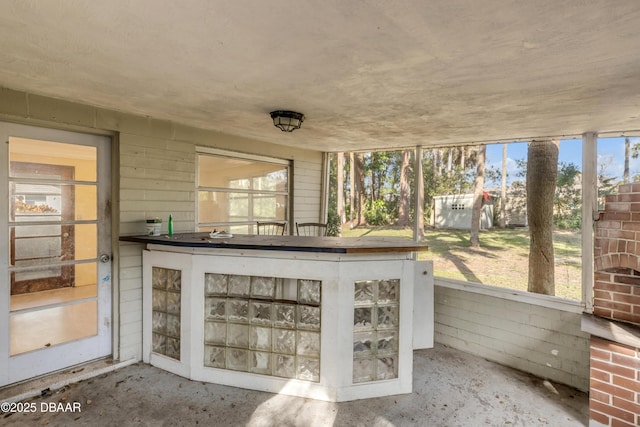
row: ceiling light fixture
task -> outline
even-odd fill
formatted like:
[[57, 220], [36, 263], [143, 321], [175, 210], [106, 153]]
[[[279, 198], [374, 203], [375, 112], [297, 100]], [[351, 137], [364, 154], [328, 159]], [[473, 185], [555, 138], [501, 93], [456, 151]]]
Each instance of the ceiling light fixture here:
[[296, 129], [300, 128], [304, 119], [304, 115], [293, 111], [281, 110], [273, 111], [270, 114], [273, 121], [274, 125], [280, 129], [284, 132], [291, 132]]

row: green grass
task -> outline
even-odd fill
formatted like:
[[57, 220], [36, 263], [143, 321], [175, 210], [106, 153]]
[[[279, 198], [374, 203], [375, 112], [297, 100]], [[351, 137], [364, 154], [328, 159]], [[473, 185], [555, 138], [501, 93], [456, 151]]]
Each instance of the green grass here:
[[[526, 291], [527, 287], [529, 240], [528, 229], [496, 229], [480, 231], [481, 248], [477, 249], [471, 248], [469, 241], [470, 234], [468, 230], [428, 229], [425, 233], [425, 239], [430, 251], [419, 254], [421, 259], [434, 259], [434, 269], [437, 276], [481, 283], [501, 287]], [[556, 261], [555, 275], [556, 281], [556, 296], [581, 301], [581, 237], [579, 231], [556, 231], [554, 235], [554, 253]], [[385, 227], [358, 227], [350, 230], [347, 226], [343, 230], [343, 237], [378, 236], [391, 236], [412, 239], [412, 229], [387, 226]]]

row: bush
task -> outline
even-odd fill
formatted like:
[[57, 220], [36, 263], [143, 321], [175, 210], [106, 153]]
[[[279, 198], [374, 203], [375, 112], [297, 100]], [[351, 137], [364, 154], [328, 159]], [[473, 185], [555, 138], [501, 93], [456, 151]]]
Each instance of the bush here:
[[369, 225], [386, 225], [391, 223], [391, 218], [385, 201], [381, 200], [374, 200], [372, 204], [368, 199], [366, 203], [366, 208], [364, 213], [365, 219]]

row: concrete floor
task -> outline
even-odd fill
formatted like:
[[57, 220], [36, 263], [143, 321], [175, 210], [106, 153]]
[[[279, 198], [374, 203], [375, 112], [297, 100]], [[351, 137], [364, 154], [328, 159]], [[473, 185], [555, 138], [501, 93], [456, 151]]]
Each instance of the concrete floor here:
[[[32, 413], [0, 414], [0, 425], [7, 426], [126, 426], [130, 425], [169, 426], [367, 426], [581, 426], [588, 424], [588, 398], [586, 394], [562, 385], [544, 385], [543, 380], [441, 345], [432, 349], [415, 351], [414, 356], [414, 390], [412, 394], [340, 403], [331, 403], [192, 381], [182, 378], [145, 364], [139, 363], [69, 385], [23, 402], [36, 410]], [[53, 403], [54, 409], [67, 409], [69, 412], [50, 412]], [[8, 390], [3, 390], [2, 399], [6, 400]]]

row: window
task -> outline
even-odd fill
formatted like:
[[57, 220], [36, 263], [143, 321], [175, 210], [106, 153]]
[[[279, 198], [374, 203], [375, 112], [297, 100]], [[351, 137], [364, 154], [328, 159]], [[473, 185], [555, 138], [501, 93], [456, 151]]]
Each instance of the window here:
[[280, 220], [287, 221], [289, 216], [289, 179], [290, 163], [285, 160], [254, 156], [235, 156], [220, 151], [201, 148], [198, 152], [197, 191], [198, 195], [197, 212], [198, 231], [209, 231], [217, 228], [224, 229], [237, 234], [254, 234], [256, 221], [267, 220]]

